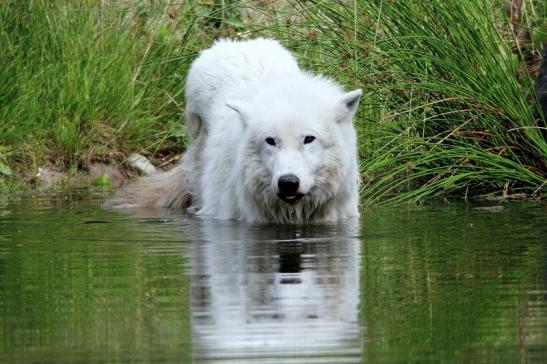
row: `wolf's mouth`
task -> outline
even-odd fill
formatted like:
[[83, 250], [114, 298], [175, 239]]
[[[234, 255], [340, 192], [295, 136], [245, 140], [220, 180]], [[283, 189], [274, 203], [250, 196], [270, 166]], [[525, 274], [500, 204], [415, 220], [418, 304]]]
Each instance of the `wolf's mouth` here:
[[294, 195], [278, 195], [278, 197], [288, 204], [294, 204], [298, 202], [304, 195], [305, 194], [298, 193]]

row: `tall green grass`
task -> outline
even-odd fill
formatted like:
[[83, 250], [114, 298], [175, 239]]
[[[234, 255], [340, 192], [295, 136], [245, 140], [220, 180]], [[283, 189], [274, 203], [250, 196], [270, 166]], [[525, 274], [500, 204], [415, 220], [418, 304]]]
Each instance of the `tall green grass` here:
[[192, 5], [180, 11], [176, 19], [169, 18], [166, 6], [125, 6], [115, 3], [88, 1], [34, 0], [12, 0], [0, 4], [0, 144], [11, 149], [11, 160], [41, 163], [49, 162], [65, 166], [77, 164], [84, 158], [111, 158], [114, 153], [130, 149], [153, 148], [169, 137], [183, 139], [180, 126], [183, 101], [183, 80], [190, 60], [201, 45], [187, 35], [194, 34], [199, 19], [192, 14]]
[[504, 30], [504, 22], [490, 2], [479, 0], [425, 0], [403, 1], [361, 0], [335, 3], [312, 0], [299, 2], [303, 13], [320, 35], [315, 46], [339, 61], [340, 78], [365, 88], [363, 112], [357, 122], [361, 137], [361, 165], [364, 182], [362, 190], [363, 202], [368, 205], [421, 201], [436, 196], [457, 194], [461, 196], [489, 192], [510, 194], [520, 192], [536, 196], [545, 190], [547, 174], [547, 148], [545, 123], [534, 93], [533, 82], [518, 55], [510, 48], [514, 41]]
[[[88, 159], [118, 160], [131, 151], [155, 152], [159, 149], [182, 148], [185, 140], [182, 118], [184, 110], [183, 85], [188, 67], [198, 52], [219, 36], [242, 37], [267, 36], [278, 38], [298, 55], [302, 66], [338, 79], [349, 89], [361, 86], [366, 92], [356, 122], [359, 133], [364, 205], [372, 205], [419, 201], [438, 196], [467, 196], [482, 193], [540, 195], [546, 189], [547, 167], [546, 128], [525, 63], [527, 54], [540, 48], [539, 44], [526, 45], [511, 36], [510, 19], [501, 13], [501, 1], [471, 0], [423, 0], [401, 1], [373, 0], [335, 1], [314, 0], [261, 2], [249, 1], [216, 1], [173, 3], [167, 1], [101, 2], [90, 0], [12, 0], [0, 4], [0, 168], [7, 172], [9, 166], [50, 163], [73, 167]], [[533, 1], [525, 2], [526, 27], [545, 23], [545, 8]], [[533, 29], [534, 39], [538, 38], [538, 27]]]

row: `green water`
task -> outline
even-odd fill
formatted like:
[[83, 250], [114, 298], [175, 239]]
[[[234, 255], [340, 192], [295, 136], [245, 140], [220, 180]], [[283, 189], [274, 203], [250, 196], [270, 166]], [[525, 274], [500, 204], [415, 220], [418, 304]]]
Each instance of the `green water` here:
[[281, 226], [249, 226], [232, 222], [204, 220], [160, 211], [117, 212], [101, 209], [102, 196], [77, 193], [52, 197], [0, 197], [0, 363], [114, 363], [119, 362], [192, 363], [547, 363], [547, 214], [545, 206], [534, 204], [508, 204], [501, 210], [483, 211], [459, 204], [408, 209], [404, 208], [375, 210], [364, 213], [361, 220], [338, 225], [297, 227]]

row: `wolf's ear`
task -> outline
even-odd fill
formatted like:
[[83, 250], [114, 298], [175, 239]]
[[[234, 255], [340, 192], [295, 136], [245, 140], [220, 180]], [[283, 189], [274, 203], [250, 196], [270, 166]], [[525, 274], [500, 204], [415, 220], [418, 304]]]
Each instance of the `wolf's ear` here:
[[357, 89], [344, 94], [340, 101], [340, 108], [339, 114], [337, 120], [339, 122], [351, 122], [357, 110], [360, 99], [362, 95], [362, 89]]
[[247, 109], [248, 109], [247, 104], [243, 101], [236, 100], [232, 101], [230, 100], [226, 102], [226, 106], [231, 109], [235, 111], [238, 115], [241, 121], [244, 128], [247, 127], [248, 123], [248, 113]]

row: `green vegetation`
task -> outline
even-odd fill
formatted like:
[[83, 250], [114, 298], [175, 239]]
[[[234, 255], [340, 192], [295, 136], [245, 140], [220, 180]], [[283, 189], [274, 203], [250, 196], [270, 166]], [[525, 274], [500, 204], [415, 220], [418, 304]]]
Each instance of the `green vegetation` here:
[[350, 87], [362, 87], [366, 93], [356, 124], [360, 133], [364, 205], [422, 201], [435, 196], [469, 196], [484, 193], [540, 197], [547, 187], [547, 146], [544, 121], [532, 86], [545, 36], [545, 3], [527, 0], [519, 11], [519, 31], [515, 31], [504, 2], [479, 0], [413, 1], [356, 0], [351, 2], [314, 0], [289, 2], [217, 1], [171, 5], [166, 2], [109, 2], [24, 0], [4, 2], [0, 7], [0, 174], [50, 164], [63, 168], [78, 166], [89, 160], [122, 161], [128, 152], [138, 151], [150, 155], [163, 156], [182, 151], [185, 136], [181, 121], [184, 107], [183, 85], [186, 72], [197, 51], [210, 45], [219, 36], [274, 36], [298, 53], [303, 67], [332, 76]]
[[395, 203], [405, 201], [417, 201], [444, 193], [476, 193], [485, 191], [538, 193], [545, 186], [547, 150], [545, 135], [539, 124], [540, 114], [531, 79], [519, 58], [524, 59], [523, 51], [515, 53], [510, 49], [514, 39], [505, 39], [503, 18], [496, 17], [496, 12], [483, 1], [427, 1], [397, 2], [361, 0], [333, 8], [320, 1], [307, 1], [306, 14], [321, 31], [320, 44], [341, 59], [347, 76], [360, 83], [368, 91], [363, 112], [358, 122], [362, 137], [363, 196], [365, 204]]
[[188, 39], [175, 37], [171, 29], [178, 28], [190, 35], [196, 23], [191, 16], [182, 14], [177, 22], [159, 18], [141, 8], [130, 9], [117, 6], [115, 11], [102, 8], [93, 1], [39, 1], [9, 1], [0, 7], [0, 143], [12, 154], [7, 156], [12, 162], [33, 163], [48, 162], [65, 167], [79, 163], [86, 158], [113, 159], [120, 152], [154, 147], [171, 140], [180, 142], [185, 138], [180, 126], [182, 107], [183, 81], [187, 66], [195, 51], [189, 45]]

